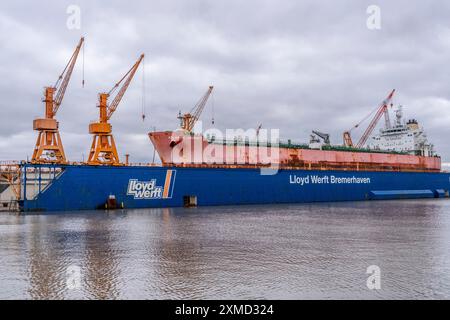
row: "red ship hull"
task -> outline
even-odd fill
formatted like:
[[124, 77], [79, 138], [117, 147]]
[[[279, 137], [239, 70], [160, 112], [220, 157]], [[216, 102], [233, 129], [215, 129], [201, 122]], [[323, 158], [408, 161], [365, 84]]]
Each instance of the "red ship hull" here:
[[243, 166], [251, 166], [278, 165], [282, 167], [317, 170], [333, 170], [390, 171], [416, 171], [439, 172], [441, 168], [441, 158], [436, 156], [431, 157], [392, 153], [346, 150], [322, 150], [283, 146], [261, 147], [236, 143], [230, 144], [211, 143], [204, 139], [202, 135], [186, 135], [179, 132], [150, 132], [149, 136], [164, 165], [193, 166], [224, 166], [228, 167]]

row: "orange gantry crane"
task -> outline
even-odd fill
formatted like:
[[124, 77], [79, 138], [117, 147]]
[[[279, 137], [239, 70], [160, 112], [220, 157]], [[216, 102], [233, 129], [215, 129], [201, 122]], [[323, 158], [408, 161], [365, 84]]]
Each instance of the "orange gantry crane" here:
[[181, 128], [189, 132], [191, 132], [192, 131], [202, 112], [214, 87], [210, 85], [207, 91], [203, 96], [197, 103], [190, 112], [183, 115], [182, 116], [180, 111], [178, 118], [180, 120], [180, 124]]
[[[89, 124], [89, 133], [94, 134], [93, 139], [87, 164], [94, 165], [121, 165], [112, 132], [112, 126], [108, 122], [113, 114], [116, 110], [139, 66], [144, 57], [143, 53], [131, 68], [114, 86], [108, 93], [99, 93], [99, 121]], [[108, 105], [108, 98], [119, 86], [123, 81], [123, 84], [111, 103]]]
[[365, 118], [351, 129], [343, 133], [343, 140], [344, 146], [351, 147], [362, 148], [371, 134], [373, 130], [377, 124], [383, 114], [385, 118], [385, 124], [386, 128], [390, 128], [391, 124], [389, 116], [388, 107], [390, 105], [392, 106], [391, 102], [396, 89], [393, 89], [386, 99], [381, 103], [377, 109], [376, 113], [369, 125], [355, 146], [354, 147], [350, 132], [355, 128], [357, 128], [367, 117]]
[[65, 163], [67, 162], [58, 128], [59, 128], [59, 124], [54, 118], [61, 104], [79, 53], [85, 39], [82, 37], [79, 42], [69, 61], [53, 87], [45, 87], [44, 99], [45, 105], [45, 118], [41, 118], [33, 120], [33, 129], [39, 132], [38, 135], [31, 162], [34, 163]]

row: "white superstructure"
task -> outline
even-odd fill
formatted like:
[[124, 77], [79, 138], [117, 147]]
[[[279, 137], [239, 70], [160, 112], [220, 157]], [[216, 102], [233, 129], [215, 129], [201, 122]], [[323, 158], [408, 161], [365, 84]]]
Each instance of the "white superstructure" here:
[[403, 118], [402, 106], [399, 106], [395, 113], [396, 119], [394, 125], [389, 124], [389, 127], [386, 126], [380, 130], [378, 134], [371, 136], [366, 146], [371, 149], [380, 150], [403, 152], [410, 154], [427, 156], [431, 156], [435, 155], [432, 144], [428, 142], [427, 136], [423, 128], [421, 128], [416, 120], [412, 119], [405, 122]]

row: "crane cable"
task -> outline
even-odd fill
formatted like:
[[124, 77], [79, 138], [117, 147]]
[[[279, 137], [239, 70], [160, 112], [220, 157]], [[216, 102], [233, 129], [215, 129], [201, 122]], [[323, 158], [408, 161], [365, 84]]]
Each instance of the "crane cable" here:
[[69, 66], [75, 55], [75, 52], [74, 52], [69, 60], [66, 65], [62, 72], [59, 76], [54, 86], [54, 88], [58, 89], [58, 87], [66, 71]]
[[82, 55], [82, 86], [84, 89], [85, 81], [85, 45], [83, 42]]
[[145, 80], [145, 56], [142, 61], [142, 102], [141, 111], [142, 121], [145, 121], [146, 114], [146, 110], [145, 106], [146, 104], [145, 87], [146, 89]]
[[[75, 52], [78, 50], [75, 50], [72, 54], [71, 58], [70, 58], [62, 72], [59, 76], [54, 86], [54, 88], [58, 89], [58, 87], [66, 71], [77, 53]], [[83, 85], [84, 83], [84, 40], [82, 44], [83, 50]]]
[[212, 114], [211, 123], [213, 127], [215, 123], [214, 114], [215, 111], [214, 106], [215, 103], [213, 102], [215, 101], [214, 96], [214, 92], [212, 92], [211, 96], [212, 108], [211, 106], [212, 112]]
[[110, 95], [117, 89], [122, 82], [132, 71], [135, 67], [137, 63], [137, 61], [127, 72], [117, 83], [113, 86], [107, 94]]

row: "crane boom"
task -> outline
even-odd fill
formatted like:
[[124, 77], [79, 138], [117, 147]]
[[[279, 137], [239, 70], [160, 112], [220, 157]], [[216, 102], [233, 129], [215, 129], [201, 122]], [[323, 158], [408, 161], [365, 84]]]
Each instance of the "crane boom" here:
[[141, 55], [134, 65], [133, 65], [127, 73], [122, 77], [120, 81], [116, 83], [114, 87], [112, 88], [108, 94], [108, 95], [112, 93], [120, 84], [126, 77], [126, 79], [124, 83], [117, 94], [114, 98], [110, 105], [108, 106], [107, 119], [109, 120], [114, 112], [115, 112], [121, 100], [127, 89], [137, 70], [140, 64], [144, 57], [144, 54], [141, 54]]
[[84, 37], [82, 37], [79, 42], [69, 61], [61, 74], [58, 79], [54, 87], [57, 88], [60, 82], [60, 86], [56, 94], [56, 98], [54, 99], [53, 106], [53, 115], [55, 115], [59, 108], [64, 97], [65, 92], [72, 74], [78, 55], [82, 46], [84, 42]]
[[326, 133], [324, 133], [314, 130], [312, 130], [312, 133], [323, 139], [324, 143], [326, 144], [330, 144], [330, 135]]
[[393, 96], [395, 92], [395, 89], [393, 89], [386, 99], [381, 103], [379, 108], [377, 112], [362, 136], [361, 137], [357, 144], [358, 149], [359, 148], [363, 147], [372, 132], [379, 120], [384, 113], [385, 117], [386, 125], [389, 129], [390, 123], [388, 111], [388, 106], [391, 101]]

